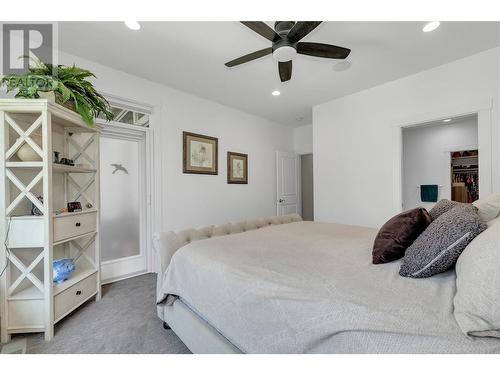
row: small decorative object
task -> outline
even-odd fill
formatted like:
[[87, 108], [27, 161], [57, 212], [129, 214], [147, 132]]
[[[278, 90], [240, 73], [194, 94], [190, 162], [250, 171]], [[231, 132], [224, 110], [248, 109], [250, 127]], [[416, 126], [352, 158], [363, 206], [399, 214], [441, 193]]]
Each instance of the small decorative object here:
[[64, 208], [61, 208], [57, 210], [54, 211], [55, 214], [58, 215], [65, 213], [69, 212], [68, 211], [67, 207], [62, 207]]
[[183, 132], [183, 173], [205, 174], [218, 175], [218, 139], [213, 137], [187, 132]]
[[62, 164], [70, 166], [74, 166], [74, 161], [71, 159], [65, 158], [61, 158], [59, 163]]
[[56, 151], [54, 151], [53, 154], [53, 163], [58, 163], [60, 162], [59, 158], [60, 152]]
[[227, 184], [248, 184], [248, 155], [246, 154], [231, 152], [227, 152]]
[[[19, 75], [15, 74], [7, 75], [0, 80], [0, 85], [5, 85], [8, 92], [17, 90], [16, 98], [37, 99], [44, 95], [45, 98], [53, 96], [56, 103], [60, 104], [80, 114], [84, 122], [90, 127], [94, 125], [94, 119], [102, 115], [107, 121], [111, 121], [114, 117], [109, 104], [105, 98], [97, 92], [93, 84], [89, 79], [95, 78], [95, 75], [90, 71], [74, 66], [54, 65], [46, 64], [39, 60], [32, 59], [28, 73]], [[23, 58], [30, 58], [27, 55]]]
[[82, 211], [82, 207], [80, 202], [68, 202], [67, 204], [68, 208], [68, 212], [80, 212]]
[[[43, 214], [35, 204], [31, 203], [31, 215], [38, 216], [43, 216]], [[42, 196], [38, 196], [37, 198], [43, 205], [43, 198]]]
[[71, 275], [75, 271], [76, 267], [73, 259], [60, 259], [53, 262], [53, 282], [58, 284], [63, 282], [67, 280]]
[[[41, 157], [40, 156], [28, 143], [24, 143], [18, 150], [16, 154], [19, 159], [24, 162], [41, 161]], [[40, 146], [42, 142], [42, 140], [41, 136], [34, 134], [33, 134], [29, 137], [39, 146]]]
[[115, 168], [112, 173], [113, 174], [114, 174], [119, 171], [124, 172], [122, 173], [128, 174], [128, 170], [121, 164], [109, 164], [114, 168]]
[[85, 207], [88, 209], [90, 209], [94, 206], [92, 204], [88, 202], [89, 203], [86, 203]]

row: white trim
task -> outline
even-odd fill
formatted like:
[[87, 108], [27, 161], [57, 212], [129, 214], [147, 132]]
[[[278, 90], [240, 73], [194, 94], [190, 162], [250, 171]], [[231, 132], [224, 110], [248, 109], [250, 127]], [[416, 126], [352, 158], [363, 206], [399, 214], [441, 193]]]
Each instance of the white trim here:
[[426, 115], [417, 115], [407, 120], [393, 124], [393, 208], [394, 212], [401, 212], [403, 207], [402, 192], [403, 179], [402, 166], [402, 138], [403, 128], [426, 125], [431, 122], [437, 122], [444, 119], [473, 115], [478, 115], [478, 138], [479, 160], [479, 168], [481, 172], [479, 189], [480, 197], [489, 195], [493, 190], [492, 182], [493, 178], [492, 142], [492, 118], [491, 114], [492, 106], [492, 99], [486, 100], [479, 100], [474, 104], [457, 110], [455, 113], [447, 111], [435, 111]]
[[[121, 108], [128, 109], [145, 113], [149, 115], [149, 127], [143, 127], [135, 125], [129, 125], [112, 121], [108, 122], [102, 119], [95, 120], [102, 126], [102, 136], [106, 137], [140, 141], [140, 153], [145, 155], [144, 171], [141, 164], [139, 172], [145, 182], [145, 191], [140, 191], [140, 196], [145, 195], [145, 203], [144, 212], [141, 216], [145, 219], [140, 221], [144, 228], [141, 231], [145, 237], [140, 239], [145, 248], [146, 264], [146, 268], [145, 272], [154, 272], [155, 268], [155, 259], [153, 255], [152, 245], [153, 223], [158, 223], [161, 218], [158, 215], [156, 208], [160, 202], [158, 196], [153, 171], [157, 169], [155, 167], [154, 140], [153, 135], [154, 133], [155, 117], [153, 113], [153, 107], [145, 104], [128, 100], [117, 96], [105, 95], [111, 105], [115, 104]], [[107, 283], [108, 279], [102, 282]], [[133, 273], [132, 277], [138, 273]]]
[[153, 114], [153, 106], [143, 103], [136, 101], [131, 100], [118, 96], [104, 93], [103, 95], [111, 106], [116, 106], [120, 108], [126, 109], [143, 113], [148, 114]]

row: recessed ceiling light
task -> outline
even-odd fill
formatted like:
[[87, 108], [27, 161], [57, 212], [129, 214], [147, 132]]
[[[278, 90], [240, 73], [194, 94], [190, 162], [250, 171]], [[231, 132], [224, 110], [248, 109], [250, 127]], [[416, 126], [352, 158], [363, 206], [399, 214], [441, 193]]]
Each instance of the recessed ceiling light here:
[[140, 29], [141, 27], [141, 25], [136, 21], [124, 21], [125, 25], [130, 29], [136, 31]]
[[449, 118], [448, 119], [444, 119], [443, 122], [449, 122], [453, 119]]
[[273, 96], [279, 96], [281, 94], [280, 91], [276, 90], [275, 89], [272, 93]]
[[440, 22], [438, 21], [430, 21], [432, 22], [428, 22], [423, 28], [422, 31], [425, 32], [429, 32], [433, 31], [439, 27], [440, 26]]

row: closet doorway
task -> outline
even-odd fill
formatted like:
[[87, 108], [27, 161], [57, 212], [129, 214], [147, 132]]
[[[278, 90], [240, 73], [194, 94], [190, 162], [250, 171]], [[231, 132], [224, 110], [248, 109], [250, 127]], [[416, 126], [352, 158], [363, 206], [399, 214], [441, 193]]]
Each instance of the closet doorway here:
[[302, 214], [303, 220], [314, 221], [314, 194], [313, 171], [313, 154], [313, 153], [300, 155], [301, 163], [301, 188]]
[[476, 149], [472, 150], [458, 150], [450, 152], [451, 180], [451, 200], [464, 203], [471, 203], [478, 199], [479, 199], [479, 150]]
[[432, 208], [436, 201], [446, 198], [462, 202], [471, 202], [479, 198], [479, 163], [478, 118], [477, 114], [439, 120], [403, 128], [402, 137], [402, 196], [403, 210], [407, 210], [417, 207]]

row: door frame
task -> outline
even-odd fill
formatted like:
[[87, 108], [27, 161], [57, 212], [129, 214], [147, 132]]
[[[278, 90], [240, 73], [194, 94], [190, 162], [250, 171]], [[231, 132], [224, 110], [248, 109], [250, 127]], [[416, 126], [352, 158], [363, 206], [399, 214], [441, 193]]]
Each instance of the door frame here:
[[[112, 138], [130, 140], [144, 140], [139, 143], [140, 153], [144, 152], [145, 157], [144, 164], [144, 168], [139, 162], [139, 175], [144, 178], [144, 191], [139, 190], [139, 197], [145, 196], [145, 204], [141, 205], [140, 213], [141, 221], [141, 235], [145, 237], [140, 239], [141, 243], [144, 249], [146, 260], [146, 266], [143, 271], [127, 274], [117, 277], [104, 280], [100, 283], [106, 284], [150, 272], [154, 272], [154, 259], [152, 249], [153, 224], [157, 219], [157, 210], [153, 209], [158, 201], [156, 196], [155, 181], [153, 173], [155, 160], [154, 155], [154, 144], [153, 139], [155, 119], [152, 107], [142, 103], [132, 101], [116, 96], [104, 94], [111, 106], [115, 105], [121, 108], [142, 112], [149, 115], [149, 127], [144, 127], [132, 125], [128, 125], [113, 121], [107, 122], [101, 119], [95, 121], [102, 126], [102, 130], [101, 135]], [[108, 266], [116, 266], [125, 261], [129, 261], [142, 256], [143, 254], [104, 262]]]
[[402, 189], [403, 183], [403, 128], [416, 127], [424, 125], [426, 123], [438, 121], [450, 118], [460, 117], [470, 115], [478, 115], [478, 139], [479, 161], [480, 184], [479, 188], [480, 198], [491, 194], [493, 190], [493, 172], [492, 127], [492, 102], [489, 100], [480, 100], [469, 106], [458, 108], [452, 112], [444, 110], [417, 116], [393, 125], [393, 196], [393, 211], [396, 213], [401, 212], [403, 205]]
[[276, 156], [276, 160], [275, 164], [276, 172], [276, 215], [280, 217], [280, 204], [279, 199], [280, 201], [279, 181], [280, 177], [279, 172], [279, 160], [281, 154], [293, 156], [296, 158], [296, 182], [297, 200], [298, 214], [302, 216], [302, 203], [301, 180], [301, 168], [300, 155], [292, 151], [281, 151], [277, 150], [275, 154]]

